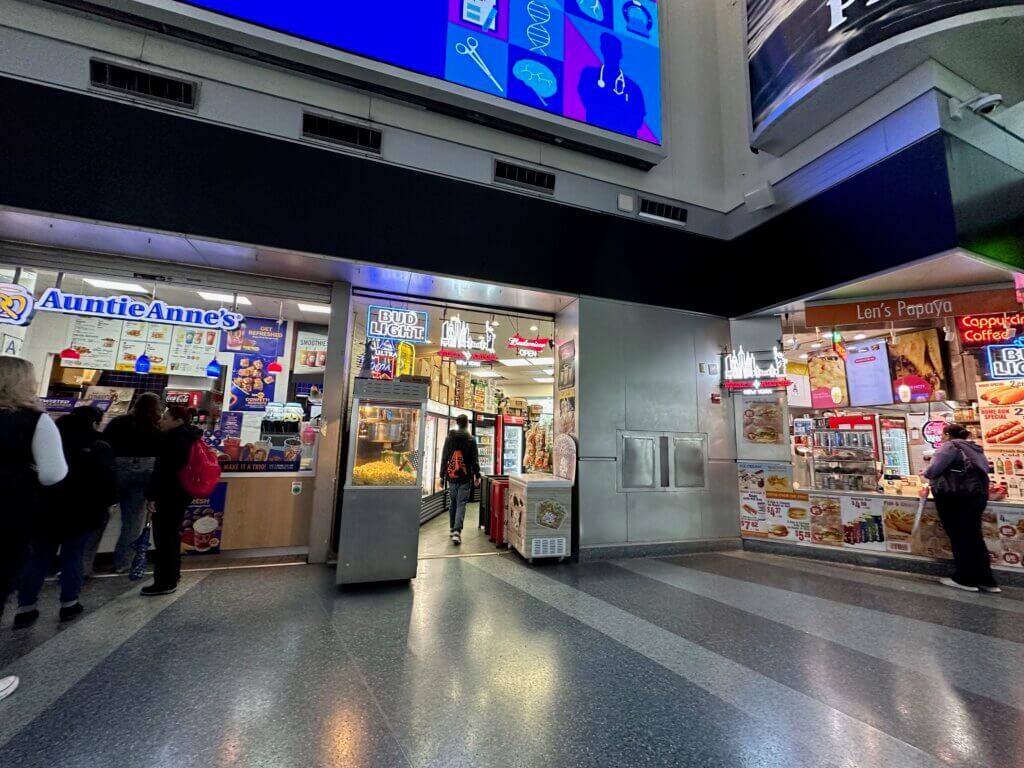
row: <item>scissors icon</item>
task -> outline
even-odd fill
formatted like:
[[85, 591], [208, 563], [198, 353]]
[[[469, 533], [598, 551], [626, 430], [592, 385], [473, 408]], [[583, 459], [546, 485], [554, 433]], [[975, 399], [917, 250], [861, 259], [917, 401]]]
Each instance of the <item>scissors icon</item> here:
[[475, 37], [469, 36], [464, 43], [460, 42], [455, 45], [456, 52], [460, 55], [468, 55], [499, 90], [503, 93], [504, 89], [494, 76], [478, 52], [478, 41]]

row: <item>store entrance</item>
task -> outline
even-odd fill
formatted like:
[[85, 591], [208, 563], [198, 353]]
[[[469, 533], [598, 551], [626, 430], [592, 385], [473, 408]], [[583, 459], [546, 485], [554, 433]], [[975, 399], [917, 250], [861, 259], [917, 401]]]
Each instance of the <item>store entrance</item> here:
[[[406, 473], [419, 487], [418, 513], [420, 522], [417, 555], [420, 559], [505, 553], [504, 504], [509, 475], [551, 473], [555, 411], [554, 317], [548, 315], [358, 293], [353, 298], [353, 330], [350, 380], [352, 393], [360, 376], [383, 381], [412, 379], [425, 386], [422, 450], [381, 425], [390, 415], [384, 411], [364, 415], [370, 426], [361, 426], [348, 440], [355, 440], [353, 478], [375, 483], [372, 473]], [[445, 453], [446, 440], [459, 441], [460, 418], [477, 451], [481, 480], [468, 497], [458, 543], [452, 538], [452, 529], [460, 526], [456, 517], [457, 479], [449, 477], [450, 454]]]

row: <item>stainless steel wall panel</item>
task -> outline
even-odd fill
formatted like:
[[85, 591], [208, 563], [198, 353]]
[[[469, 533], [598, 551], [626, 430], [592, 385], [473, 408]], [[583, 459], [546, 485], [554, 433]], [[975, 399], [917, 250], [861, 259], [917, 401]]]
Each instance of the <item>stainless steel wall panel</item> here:
[[[694, 333], [695, 361], [698, 370], [696, 379], [697, 383], [696, 403], [698, 418], [698, 431], [708, 434], [708, 456], [712, 459], [736, 459], [736, 446], [734, 428], [734, 415], [727, 396], [723, 395], [719, 403], [712, 403], [712, 394], [721, 391], [721, 374], [722, 350], [729, 342], [729, 322], [723, 319], [706, 318], [699, 322]], [[703, 372], [699, 370], [701, 363], [706, 368]]]
[[728, 460], [719, 460], [708, 462], [708, 496], [701, 509], [702, 521], [701, 534], [702, 538], [731, 538], [739, 535], [739, 494], [735, 462]]
[[617, 431], [625, 428], [625, 411], [626, 367], [623, 360], [623, 304], [584, 297], [580, 299], [580, 335], [577, 353], [579, 358], [578, 399], [578, 413], [580, 442], [579, 457], [616, 457]]
[[706, 463], [705, 448], [705, 441], [703, 437], [672, 437], [673, 470], [673, 487], [678, 488], [704, 488], [706, 484], [705, 467]]
[[625, 406], [625, 428], [629, 430], [694, 432], [698, 430], [696, 401], [696, 366], [694, 356], [693, 329], [696, 323], [694, 316], [659, 308], [636, 305], [626, 305], [623, 312], [624, 328], [624, 366], [626, 373]]
[[617, 462], [613, 460], [593, 460], [581, 459], [578, 468], [580, 519], [580, 547], [623, 543], [627, 541], [626, 494], [617, 492], [616, 485]]
[[623, 490], [635, 488], [648, 489], [654, 488], [656, 482], [655, 459], [655, 440], [650, 437], [624, 435], [621, 471], [621, 486]]
[[628, 541], [632, 543], [675, 541], [702, 538], [701, 511], [708, 497], [708, 491], [683, 491], [675, 493], [654, 494], [650, 493], [635, 493], [625, 494], [628, 498]]

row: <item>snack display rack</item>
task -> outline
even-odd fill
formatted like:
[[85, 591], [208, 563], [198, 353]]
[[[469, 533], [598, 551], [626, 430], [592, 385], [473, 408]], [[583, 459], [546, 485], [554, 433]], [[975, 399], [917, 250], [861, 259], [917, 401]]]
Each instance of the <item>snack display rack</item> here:
[[812, 487], [816, 490], [873, 491], [877, 488], [878, 476], [875, 460], [875, 443], [873, 430], [816, 429], [812, 432], [810, 462]]

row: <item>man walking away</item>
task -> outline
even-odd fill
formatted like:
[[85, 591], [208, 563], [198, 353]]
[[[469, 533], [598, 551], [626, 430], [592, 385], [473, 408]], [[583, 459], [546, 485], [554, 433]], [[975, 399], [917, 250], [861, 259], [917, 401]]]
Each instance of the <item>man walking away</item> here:
[[453, 544], [461, 544], [461, 534], [464, 521], [466, 506], [472, 495], [472, 488], [480, 482], [480, 472], [477, 443], [468, 430], [468, 417], [460, 414], [456, 419], [458, 429], [450, 431], [446, 439], [443, 451], [440, 476], [443, 481], [447, 481], [450, 487], [451, 502], [449, 508], [451, 539]]

